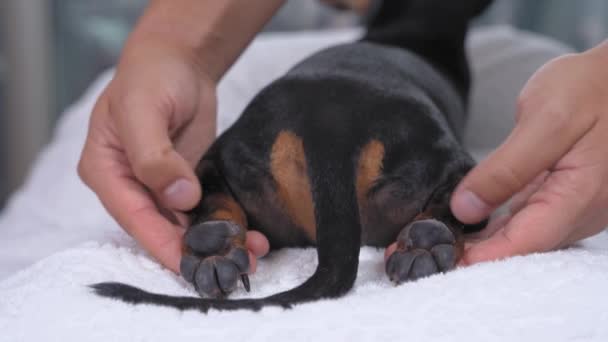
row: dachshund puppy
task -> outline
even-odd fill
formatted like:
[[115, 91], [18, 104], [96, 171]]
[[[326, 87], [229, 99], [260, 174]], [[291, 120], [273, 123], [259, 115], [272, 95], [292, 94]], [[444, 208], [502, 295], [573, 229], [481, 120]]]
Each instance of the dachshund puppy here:
[[[469, 22], [490, 4], [492, 0], [386, 0], [375, 5], [365, 36], [359, 41], [328, 48], [307, 58], [264, 89], [255, 97], [235, 124], [218, 138], [199, 163], [196, 170], [204, 192], [201, 202], [189, 213], [191, 224], [184, 237], [181, 273], [204, 298], [174, 297], [150, 293], [123, 284], [107, 283], [92, 285], [98, 294], [132, 303], [151, 303], [185, 309], [209, 310], [257, 309], [269, 305], [289, 307], [293, 304], [341, 296], [351, 289], [356, 278], [360, 245], [383, 247], [397, 241], [397, 249], [386, 262], [386, 272], [391, 282], [400, 283], [452, 269], [463, 254], [463, 233], [481, 228], [483, 224], [465, 226], [455, 218], [449, 208], [449, 198], [456, 185], [475, 164], [461, 144], [470, 79], [464, 44]], [[308, 280], [294, 289], [260, 299], [229, 300], [224, 298], [242, 282], [249, 289], [247, 274], [249, 263], [245, 242], [246, 230], [249, 226], [255, 227], [268, 238], [272, 248], [316, 246], [318, 253], [318, 268]]]

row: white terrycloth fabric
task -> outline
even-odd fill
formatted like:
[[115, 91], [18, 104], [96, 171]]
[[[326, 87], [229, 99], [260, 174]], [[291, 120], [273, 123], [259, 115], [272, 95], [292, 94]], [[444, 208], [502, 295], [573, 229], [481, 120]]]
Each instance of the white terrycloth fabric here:
[[[119, 281], [157, 292], [178, 295], [195, 295], [189, 286], [153, 261], [111, 220], [93, 195], [78, 180], [74, 170], [84, 139], [87, 118], [96, 97], [111, 76], [110, 72], [99, 79], [77, 104], [68, 109], [57, 128], [54, 140], [41, 155], [25, 185], [13, 197], [0, 219], [0, 341], [168, 341], [176, 339], [187, 341], [241, 340], [251, 341], [283, 340], [304, 341], [363, 340], [458, 341], [608, 341], [608, 298], [605, 290], [608, 286], [608, 237], [603, 234], [568, 250], [479, 265], [395, 287], [388, 283], [383, 270], [382, 251], [366, 248], [362, 250], [359, 274], [355, 288], [345, 298], [302, 305], [288, 311], [268, 307], [260, 313], [240, 312], [202, 314], [148, 306], [133, 306], [93, 296], [85, 285], [105, 281]], [[533, 59], [516, 39], [519, 35], [505, 28], [474, 35], [470, 46], [479, 87], [473, 94], [473, 113], [467, 140], [481, 155], [492, 143], [484, 145], [475, 139], [480, 132], [496, 138], [508, 130], [503, 123], [493, 136], [484, 120], [491, 114], [503, 121], [513, 110], [508, 105], [493, 108], [487, 99], [494, 95], [500, 102], [513, 103], [517, 87], [545, 60], [565, 50], [554, 46], [549, 47], [524, 39], [524, 43], [536, 47]], [[226, 128], [260, 87], [307, 54], [326, 45], [352, 38], [356, 32], [267, 36], [254, 44], [220, 85], [220, 129]], [[257, 273], [251, 277], [253, 296], [258, 297], [290, 288], [302, 282], [315, 270], [315, 250], [281, 250], [260, 261]], [[501, 88], [483, 86], [489, 78], [514, 85]], [[247, 295], [240, 290], [235, 297]]]
[[[605, 341], [608, 336], [608, 297], [605, 290], [608, 285], [608, 252], [604, 249], [579, 249], [515, 258], [504, 262], [479, 265], [396, 287], [390, 286], [383, 274], [381, 253], [366, 247], [361, 254], [361, 265], [355, 289], [344, 298], [301, 305], [287, 311], [276, 308], [268, 308], [259, 313], [245, 312], [211, 312], [207, 315], [151, 306], [133, 306], [93, 296], [84, 285], [101, 281], [122, 281], [154, 291], [178, 295], [195, 295], [183, 282], [131, 247], [123, 247], [120, 239], [113, 243], [100, 244], [92, 243], [54, 255], [0, 284], [0, 341], [182, 341], [443, 341]], [[258, 272], [251, 278], [254, 297], [293, 287], [313, 272], [315, 258], [314, 250], [282, 250], [261, 263]]]

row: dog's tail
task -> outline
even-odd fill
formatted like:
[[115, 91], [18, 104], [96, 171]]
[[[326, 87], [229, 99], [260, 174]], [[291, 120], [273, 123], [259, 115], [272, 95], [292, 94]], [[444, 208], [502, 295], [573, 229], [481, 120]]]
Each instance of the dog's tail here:
[[356, 278], [361, 240], [361, 229], [354, 185], [354, 167], [351, 160], [342, 160], [347, 153], [333, 151], [325, 146], [326, 153], [322, 152], [308, 155], [307, 160], [315, 211], [318, 265], [313, 275], [301, 285], [291, 290], [260, 299], [241, 299], [233, 300], [207, 299], [192, 297], [179, 297], [150, 293], [128, 285], [117, 283], [101, 283], [90, 286], [101, 296], [119, 299], [132, 304], [153, 304], [172, 307], [183, 310], [192, 309], [206, 312], [210, 309], [227, 310], [249, 309], [257, 311], [265, 306], [277, 306], [288, 308], [295, 304], [313, 301], [318, 299], [339, 297], [351, 289]]
[[465, 50], [465, 39], [470, 21], [490, 6], [493, 0], [371, 0], [372, 4], [368, 11], [367, 30], [363, 40], [375, 43], [402, 48], [419, 55], [429, 62], [449, 79], [466, 99], [470, 85], [470, 75]]

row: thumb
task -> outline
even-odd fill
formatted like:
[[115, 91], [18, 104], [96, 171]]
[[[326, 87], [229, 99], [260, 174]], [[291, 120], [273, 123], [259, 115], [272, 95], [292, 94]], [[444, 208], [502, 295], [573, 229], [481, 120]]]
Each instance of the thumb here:
[[585, 133], [586, 129], [580, 125], [570, 124], [568, 120], [556, 118], [551, 115], [545, 115], [541, 112], [519, 116], [524, 118], [518, 123], [506, 141], [468, 174], [461, 182], [452, 195], [450, 206], [455, 216], [464, 223], [476, 223], [481, 221], [489, 215], [512, 196], [524, 188], [544, 171], [550, 169]]
[[169, 135], [169, 113], [160, 113], [157, 106], [141, 105], [141, 103], [150, 103], [150, 101], [141, 101], [135, 109], [123, 108], [120, 113], [114, 113], [116, 117], [120, 118], [118, 124], [118, 131], [128, 159], [135, 177], [149, 189], [162, 204], [168, 208], [178, 210], [188, 210], [195, 206], [201, 198], [201, 188], [197, 178], [191, 166], [175, 149]]
[[466, 264], [495, 260], [517, 255], [525, 255], [530, 253], [548, 251], [558, 247], [565, 241], [572, 231], [588, 204], [594, 192], [594, 186], [579, 182], [573, 187], [568, 181], [574, 179], [579, 180], [568, 171], [561, 171], [552, 175], [535, 196], [535, 198], [530, 200], [524, 208], [513, 216], [506, 224], [487, 239], [474, 244], [465, 251], [464, 259]]

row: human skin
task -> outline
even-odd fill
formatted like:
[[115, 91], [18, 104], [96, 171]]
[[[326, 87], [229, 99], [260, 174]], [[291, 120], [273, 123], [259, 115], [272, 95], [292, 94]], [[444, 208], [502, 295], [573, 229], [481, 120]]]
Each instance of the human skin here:
[[505, 142], [464, 178], [453, 195], [451, 205], [454, 215], [465, 223], [479, 222], [511, 198], [508, 213], [493, 219], [478, 241], [471, 241], [462, 261], [464, 265], [551, 250], [563, 247], [601, 232], [608, 224], [608, 151], [606, 134], [608, 125], [608, 42], [582, 53], [567, 55], [552, 60], [539, 69], [526, 84], [519, 97], [515, 127]]
[[[181, 237], [185, 220], [180, 212], [192, 208], [201, 198], [201, 189], [192, 169], [215, 137], [216, 115], [216, 86], [222, 76], [253, 37], [284, 1], [275, 0], [258, 3], [237, 1], [157, 0], [151, 2], [126, 44], [114, 78], [98, 100], [91, 118], [88, 135], [79, 166], [79, 173], [84, 182], [95, 191], [110, 215], [154, 257], [171, 270], [178, 272], [181, 253]], [[558, 248], [595, 234], [608, 224], [608, 212], [604, 209], [608, 201], [608, 154], [604, 145], [603, 134], [608, 127], [608, 85], [605, 68], [608, 58], [608, 43], [582, 53], [560, 57], [548, 63], [535, 74], [523, 89], [519, 101], [516, 126], [509, 137], [497, 150], [470, 172], [454, 193], [451, 204], [454, 214], [465, 223], [478, 222], [512, 197], [509, 214], [493, 219], [478, 241], [471, 241], [461, 264], [469, 264]], [[254, 270], [256, 256], [264, 255], [268, 249], [267, 240], [259, 233], [250, 230], [247, 241]], [[387, 248], [388, 256], [395, 246]]]
[[[97, 195], [101, 202], [122, 228], [132, 236], [156, 259], [174, 272], [178, 272], [181, 255], [181, 239], [186, 221], [183, 211], [190, 209], [201, 199], [202, 189], [192, 169], [214, 139], [216, 132], [216, 88], [220, 79], [255, 35], [282, 4], [284, 0], [248, 1], [231, 0], [213, 1], [187, 0], [153, 0], [149, 5], [126, 43], [113, 79], [97, 101], [90, 119], [88, 134], [78, 167], [80, 177]], [[246, 244], [250, 251], [251, 271], [255, 271], [255, 256], [267, 254], [268, 242], [260, 233], [249, 231]]]
[[[469, 238], [460, 266], [560, 248], [601, 232], [608, 224], [608, 152], [605, 135], [608, 124], [608, 72], [605, 67], [608, 62], [608, 41], [583, 53], [566, 55], [548, 62], [532, 76], [522, 90], [518, 102], [515, 127], [504, 143], [476, 167], [461, 182], [451, 198], [451, 209], [458, 219], [466, 223], [479, 222], [490, 215], [499, 207], [508, 202], [507, 212], [493, 217], [483, 231]], [[385, 260], [397, 247], [393, 244], [385, 250]]]

